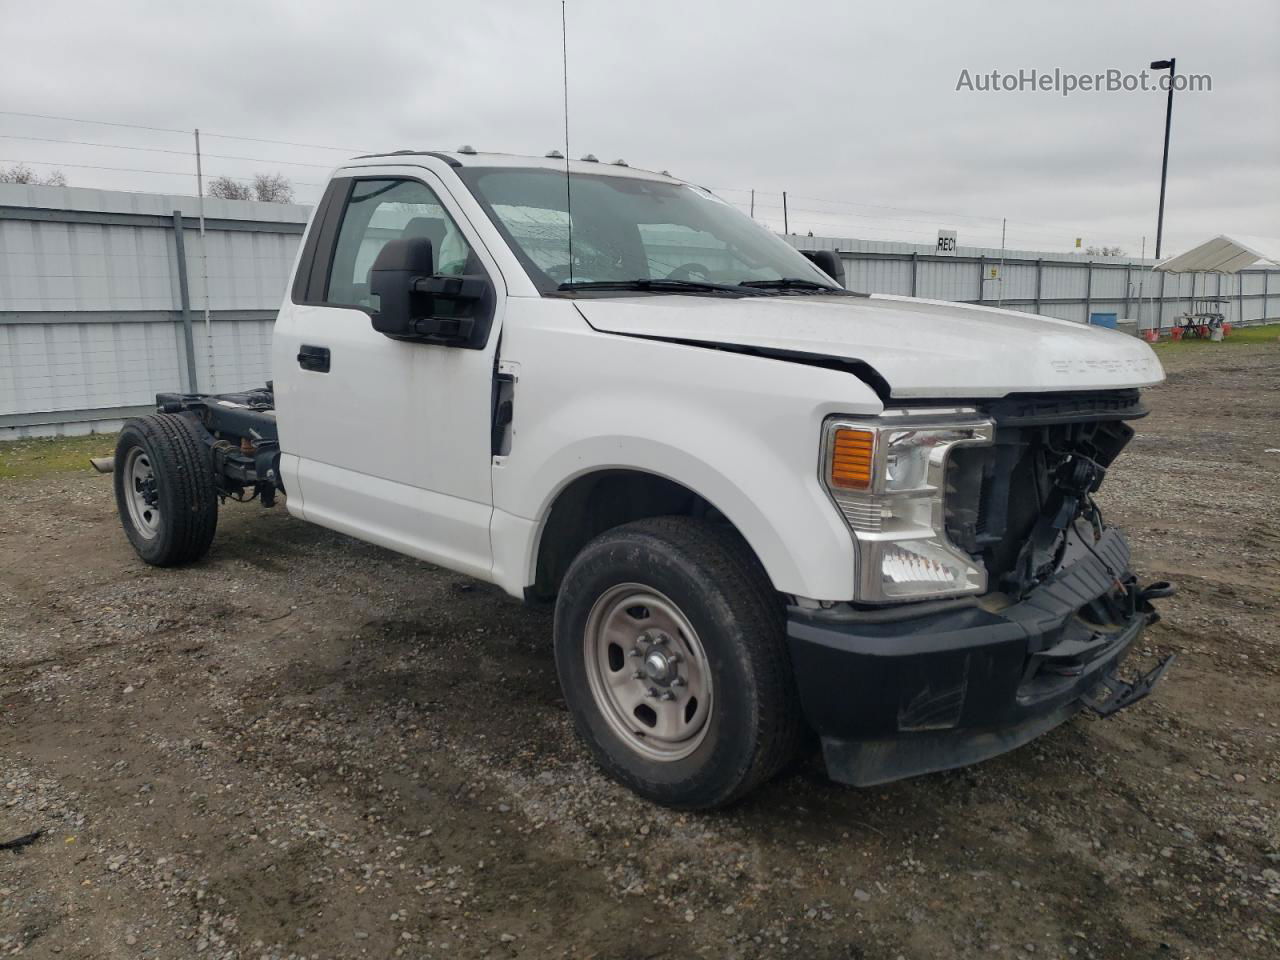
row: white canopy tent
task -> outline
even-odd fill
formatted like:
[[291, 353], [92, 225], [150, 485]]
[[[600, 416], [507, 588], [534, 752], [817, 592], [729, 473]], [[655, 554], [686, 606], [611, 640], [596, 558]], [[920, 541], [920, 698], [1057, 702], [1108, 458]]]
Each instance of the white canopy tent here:
[[1172, 258], [1166, 259], [1155, 265], [1155, 270], [1171, 273], [1212, 272], [1227, 274], [1234, 274], [1261, 261], [1273, 265], [1280, 266], [1280, 240], [1269, 238], [1242, 236], [1231, 237], [1220, 235]]
[[[1198, 318], [1215, 323], [1222, 320], [1230, 294], [1208, 296], [1204, 293], [1196, 294], [1195, 275], [1205, 273], [1237, 276], [1236, 293], [1238, 298], [1242, 289], [1238, 276], [1239, 272], [1255, 265], [1280, 266], [1280, 239], [1241, 235], [1231, 236], [1219, 235], [1192, 248], [1183, 253], [1155, 264], [1151, 270], [1172, 274], [1192, 274], [1192, 288], [1188, 312], [1175, 319], [1175, 327], [1178, 320], [1193, 326]], [[1153, 325], [1156, 330], [1164, 328], [1163, 306], [1157, 306], [1153, 300], [1152, 305], [1155, 318]]]

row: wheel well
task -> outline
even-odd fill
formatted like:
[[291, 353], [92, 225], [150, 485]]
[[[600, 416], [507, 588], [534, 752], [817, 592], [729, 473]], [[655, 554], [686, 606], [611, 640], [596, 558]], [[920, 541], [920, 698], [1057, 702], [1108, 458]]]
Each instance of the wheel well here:
[[534, 583], [525, 593], [533, 599], [548, 600], [554, 597], [573, 559], [588, 542], [607, 530], [637, 520], [656, 516], [685, 515], [729, 522], [714, 506], [687, 487], [661, 476], [633, 470], [608, 470], [588, 474], [573, 481], [558, 496], [552, 507], [539, 542]]

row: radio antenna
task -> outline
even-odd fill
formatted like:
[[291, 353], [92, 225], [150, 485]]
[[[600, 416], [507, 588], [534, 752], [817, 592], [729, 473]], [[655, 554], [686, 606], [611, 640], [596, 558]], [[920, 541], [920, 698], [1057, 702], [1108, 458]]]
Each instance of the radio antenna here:
[[568, 97], [567, 51], [566, 2], [562, 0], [562, 50], [564, 113], [564, 128], [565, 148], [564, 152], [566, 192], [566, 206], [568, 245], [568, 282], [573, 283], [574, 268], [572, 238], [571, 181], [570, 172], [569, 121]]

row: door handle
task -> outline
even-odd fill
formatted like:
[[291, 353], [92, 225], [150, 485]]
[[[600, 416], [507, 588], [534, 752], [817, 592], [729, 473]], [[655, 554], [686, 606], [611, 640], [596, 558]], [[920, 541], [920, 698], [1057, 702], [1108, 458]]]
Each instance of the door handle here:
[[317, 372], [330, 372], [330, 348], [303, 344], [300, 348], [296, 358], [301, 369]]

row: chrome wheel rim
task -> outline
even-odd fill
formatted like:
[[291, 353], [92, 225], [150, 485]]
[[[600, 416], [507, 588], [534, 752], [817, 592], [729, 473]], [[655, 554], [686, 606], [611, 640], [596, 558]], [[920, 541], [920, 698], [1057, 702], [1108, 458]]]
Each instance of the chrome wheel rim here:
[[128, 453], [123, 469], [125, 499], [132, 524], [142, 537], [149, 540], [157, 535], [161, 517], [158, 502], [158, 494], [154, 470], [149, 455], [140, 447], [133, 447]]
[[586, 622], [583, 652], [590, 690], [597, 707], [614, 733], [635, 752], [651, 760], [672, 761], [683, 759], [694, 752], [706, 736], [713, 703], [711, 671], [703, 646], [687, 617], [668, 597], [649, 587], [629, 582], [611, 588], [595, 602]]

